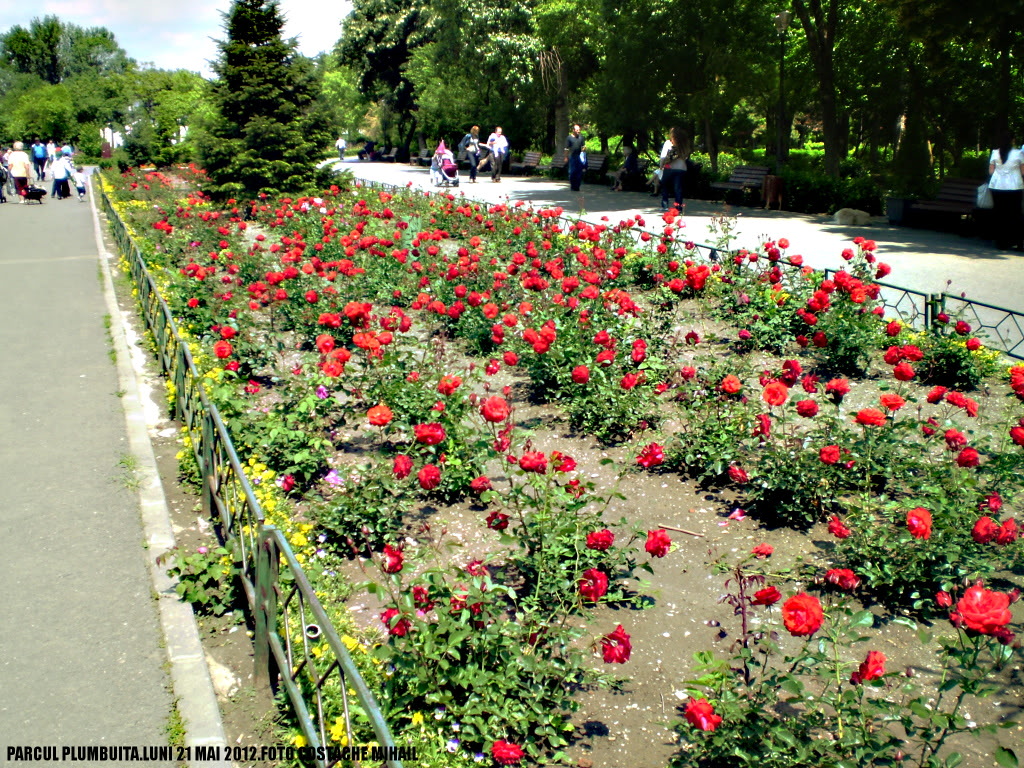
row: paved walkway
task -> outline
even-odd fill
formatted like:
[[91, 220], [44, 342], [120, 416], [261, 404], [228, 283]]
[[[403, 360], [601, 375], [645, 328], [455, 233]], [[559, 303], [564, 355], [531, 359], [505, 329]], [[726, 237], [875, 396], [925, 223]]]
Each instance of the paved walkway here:
[[[894, 268], [887, 282], [928, 293], [965, 293], [971, 299], [1012, 309], [1024, 310], [1024, 253], [996, 251], [988, 241], [939, 232], [890, 226], [883, 218], [875, 219], [869, 227], [846, 227], [833, 224], [828, 217], [723, 205], [707, 201], [688, 201], [684, 218], [690, 239], [707, 244], [713, 240], [707, 231], [714, 217], [736, 216], [736, 247], [751, 247], [765, 238], [787, 237], [791, 243], [790, 253], [803, 255], [807, 264], [816, 268], [841, 267], [840, 253], [858, 235], [877, 241], [879, 257]], [[484, 174], [476, 184], [468, 184], [468, 172], [461, 173], [462, 185], [451, 192], [490, 202], [522, 200], [537, 205], [559, 205], [571, 216], [584, 208], [586, 219], [596, 221], [606, 216], [611, 223], [640, 214], [651, 224], [658, 224], [660, 201], [642, 193], [613, 193], [603, 185], [584, 184], [582, 199], [568, 189], [568, 181], [534, 177], [505, 177], [496, 185]], [[401, 164], [360, 162], [351, 158], [340, 165], [362, 178], [400, 185], [411, 183], [418, 188], [431, 188], [428, 169]]]
[[[6, 760], [9, 746], [167, 746], [167, 725], [173, 708], [165, 647], [146, 558], [138, 495], [124, 480], [131, 453], [112, 349], [90, 204], [47, 199], [43, 205], [8, 203], [0, 206], [0, 229], [4, 234], [0, 257], [4, 288], [0, 308], [0, 536], [4, 550], [0, 570], [0, 748]], [[155, 761], [146, 765], [174, 765]]]

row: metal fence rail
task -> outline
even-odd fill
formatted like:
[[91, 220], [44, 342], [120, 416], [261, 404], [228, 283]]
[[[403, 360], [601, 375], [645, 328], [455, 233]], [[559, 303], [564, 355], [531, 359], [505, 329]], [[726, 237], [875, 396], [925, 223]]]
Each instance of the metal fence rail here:
[[[946, 293], [930, 294], [888, 283], [877, 282], [882, 288], [881, 297], [883, 306], [904, 323], [918, 329], [929, 329], [935, 325], [937, 316], [943, 312], [955, 316], [962, 316], [971, 324], [974, 332], [983, 337], [989, 347], [1015, 359], [1024, 359], [1024, 312], [1001, 307]], [[692, 247], [710, 261], [719, 261], [725, 251], [718, 247], [694, 242]], [[362, 186], [380, 188], [393, 193], [406, 190], [407, 187], [367, 180], [357, 180]], [[657, 237], [653, 232], [634, 226], [630, 231], [638, 247], [645, 247], [642, 237], [646, 233], [652, 241]], [[568, 231], [576, 222], [560, 216], [557, 220], [562, 231]], [[672, 245], [677, 247], [687, 240], [674, 237]], [[818, 270], [827, 276], [837, 270]]]
[[[104, 191], [102, 201], [115, 241], [128, 262], [145, 324], [153, 339], [157, 361], [174, 388], [174, 415], [183, 424], [200, 472], [203, 510], [219, 523], [219, 533], [234, 554], [255, 627], [255, 678], [283, 685], [313, 757], [307, 762], [326, 768], [340, 764], [340, 758], [316, 751], [329, 745], [330, 722], [342, 717], [349, 745], [353, 745], [352, 711], [357, 704], [350, 702], [349, 689], [354, 690], [359, 709], [374, 731], [378, 744], [388, 750], [396, 744], [379, 708], [281, 531], [264, 523], [265, 518], [220, 414], [207, 395], [187, 343], [182, 338], [139, 249]], [[327, 691], [341, 699], [341, 712], [333, 711]], [[382, 761], [390, 768], [402, 768], [402, 762], [389, 756]]]

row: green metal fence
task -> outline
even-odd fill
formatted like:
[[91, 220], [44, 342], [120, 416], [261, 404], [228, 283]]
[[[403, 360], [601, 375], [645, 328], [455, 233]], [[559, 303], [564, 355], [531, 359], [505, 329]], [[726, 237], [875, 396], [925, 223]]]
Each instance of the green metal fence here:
[[[332, 756], [325, 748], [330, 746], [331, 718], [343, 718], [346, 734], [352, 740], [352, 717], [357, 704], [372, 727], [379, 745], [394, 754], [395, 742], [384, 717], [280, 529], [268, 525], [219, 412], [206, 393], [188, 347], [179, 334], [172, 315], [129, 232], [104, 193], [101, 199], [114, 237], [129, 266], [144, 321], [153, 338], [161, 370], [174, 386], [174, 417], [180, 420], [190, 440], [202, 482], [202, 509], [216, 522], [219, 534], [233, 552], [255, 626], [255, 673], [257, 680], [284, 687], [308, 746], [309, 762], [323, 768], [341, 764], [340, 754]], [[329, 692], [341, 700], [341, 713], [330, 711]], [[390, 768], [403, 768], [400, 761], [387, 756], [382, 762]], [[357, 702], [350, 701], [350, 690]]]

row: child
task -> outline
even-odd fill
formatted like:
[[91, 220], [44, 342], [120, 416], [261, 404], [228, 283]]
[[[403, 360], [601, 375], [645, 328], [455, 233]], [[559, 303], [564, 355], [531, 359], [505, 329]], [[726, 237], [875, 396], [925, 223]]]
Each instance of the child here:
[[77, 190], [79, 201], [84, 203], [86, 192], [86, 176], [84, 172], [83, 167], [79, 166], [75, 170], [73, 177]]

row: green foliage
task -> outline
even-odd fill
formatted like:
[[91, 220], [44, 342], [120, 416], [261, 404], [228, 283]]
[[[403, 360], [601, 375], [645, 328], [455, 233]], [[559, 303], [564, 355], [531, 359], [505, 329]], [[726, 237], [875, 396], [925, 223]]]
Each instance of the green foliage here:
[[166, 572], [173, 578], [177, 579], [176, 590], [182, 600], [191, 603], [198, 612], [219, 616], [233, 609], [236, 597], [235, 580], [238, 570], [231, 553], [223, 547], [208, 547], [202, 546], [192, 553], [185, 553], [176, 547], [158, 558], [160, 564], [172, 563]]

